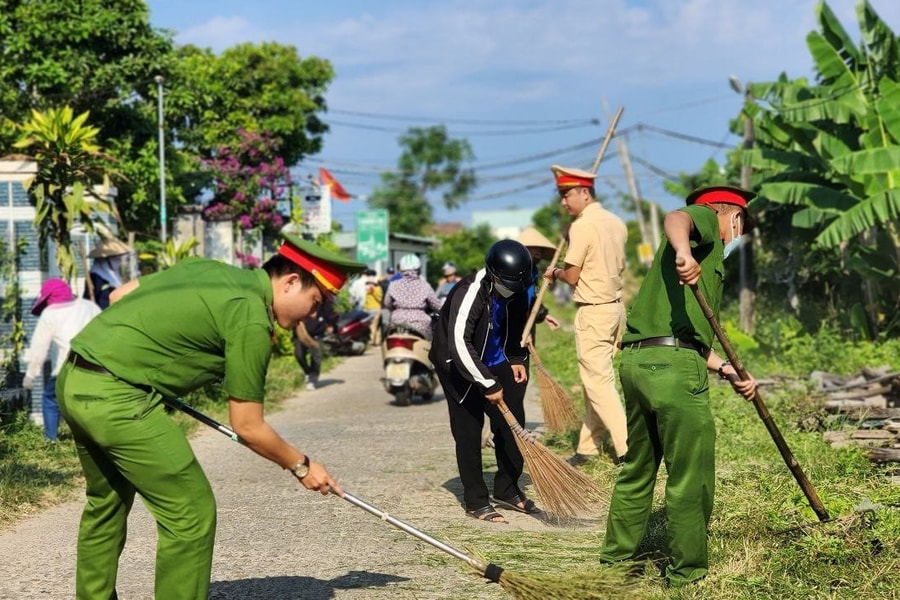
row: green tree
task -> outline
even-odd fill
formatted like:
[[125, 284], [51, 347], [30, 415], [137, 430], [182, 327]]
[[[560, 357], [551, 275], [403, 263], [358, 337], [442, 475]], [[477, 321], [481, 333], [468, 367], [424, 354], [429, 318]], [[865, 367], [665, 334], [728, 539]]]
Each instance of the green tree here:
[[497, 241], [490, 228], [486, 223], [473, 228], [464, 229], [457, 233], [439, 236], [440, 243], [429, 251], [428, 256], [429, 264], [438, 266], [435, 268], [430, 268], [428, 273], [429, 283], [434, 287], [442, 275], [439, 267], [446, 262], [452, 262], [456, 264], [458, 274], [463, 277], [483, 267], [485, 254], [492, 244]]
[[382, 173], [380, 186], [375, 190], [369, 202], [371, 208], [386, 208], [391, 216], [391, 227], [393, 231], [421, 235], [433, 221], [433, 211], [428, 195], [440, 192], [444, 206], [453, 209], [465, 202], [477, 183], [473, 168], [465, 168], [464, 164], [475, 159], [468, 141], [450, 138], [444, 125], [423, 128], [412, 127], [399, 140], [402, 151], [396, 172]]
[[17, 136], [13, 125], [28, 120], [32, 108], [43, 110], [56, 106], [69, 105], [77, 115], [90, 109], [101, 143], [132, 127], [130, 115], [136, 94], [144, 95], [153, 84], [153, 75], [163, 68], [171, 49], [171, 37], [150, 27], [148, 8], [143, 0], [44, 0], [38, 1], [0, 0], [0, 101], [6, 121], [0, 125], [0, 150], [10, 147]]
[[65, 279], [70, 281], [76, 270], [70, 232], [78, 221], [89, 231], [93, 230], [95, 212], [114, 212], [115, 207], [95, 192], [95, 185], [107, 183], [111, 165], [109, 157], [103, 154], [96, 142], [99, 129], [85, 124], [90, 114], [86, 112], [74, 117], [70, 106], [59, 109], [51, 109], [44, 113], [34, 110], [31, 119], [21, 126], [21, 137], [14, 146], [28, 152], [38, 165], [38, 171], [29, 185], [30, 196], [36, 207], [34, 224], [39, 234], [39, 246], [44, 254], [49, 240], [56, 242], [56, 262]]
[[769, 280], [783, 285], [793, 305], [809, 304], [809, 317], [823, 312], [864, 335], [900, 328], [900, 239], [896, 225], [900, 216], [900, 55], [897, 38], [865, 0], [857, 5], [861, 41], [857, 47], [825, 2], [816, 5], [818, 28], [806, 37], [816, 72], [815, 83], [802, 78], [793, 81], [783, 74], [774, 82], [751, 84], [750, 91], [761, 103], [746, 105], [755, 126], [756, 148], [742, 152], [741, 160], [754, 168], [754, 179], [764, 200], [758, 204], [765, 212], [764, 246], [769, 255]]
[[286, 165], [295, 165], [306, 156], [320, 152], [327, 126], [319, 116], [326, 110], [325, 93], [335, 73], [327, 60], [315, 57], [301, 58], [294, 47], [271, 42], [258, 44], [244, 43], [225, 50], [218, 56], [210, 50], [188, 45], [177, 49], [177, 60], [167, 80], [166, 107], [167, 123], [177, 131], [179, 143], [189, 152], [203, 158], [212, 158], [221, 145], [236, 147], [241, 141], [241, 131], [256, 133], [266, 132], [278, 141], [279, 152]]

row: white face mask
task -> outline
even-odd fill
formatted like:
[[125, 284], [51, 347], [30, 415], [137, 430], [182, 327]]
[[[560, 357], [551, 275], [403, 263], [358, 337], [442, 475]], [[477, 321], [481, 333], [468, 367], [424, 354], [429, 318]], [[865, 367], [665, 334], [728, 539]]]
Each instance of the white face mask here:
[[494, 283], [494, 289], [500, 296], [504, 298], [508, 298], [513, 295], [513, 291], [499, 283]]
[[[736, 249], [740, 247], [742, 240], [742, 234], [739, 234], [731, 239], [725, 246], [723, 252], [723, 260], [728, 258], [731, 253]], [[732, 230], [737, 229], [737, 224], [734, 223], [734, 220], [739, 217], [736, 214], [733, 219], [732, 226]]]

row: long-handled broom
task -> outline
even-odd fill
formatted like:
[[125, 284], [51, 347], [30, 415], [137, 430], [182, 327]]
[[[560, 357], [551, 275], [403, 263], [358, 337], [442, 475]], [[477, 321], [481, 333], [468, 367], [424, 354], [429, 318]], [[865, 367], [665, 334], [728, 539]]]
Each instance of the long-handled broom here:
[[505, 402], [501, 400], [498, 405], [499, 410], [514, 434], [515, 443], [523, 457], [533, 484], [546, 510], [555, 516], [569, 518], [594, 514], [608, 502], [608, 493], [600, 488], [594, 480], [570, 465], [556, 454], [538, 442], [535, 435], [523, 427], [509, 409]]
[[[527, 346], [537, 373], [540, 395], [545, 422], [550, 430], [563, 433], [578, 426], [579, 418], [574, 407], [574, 402], [571, 396], [547, 370], [544, 366], [531, 340], [531, 333], [544, 295], [548, 287], [549, 281], [542, 277], [542, 282], [525, 326], [521, 342], [522, 346]], [[591, 169], [592, 174], [596, 172], [625, 108], [619, 107], [609, 125], [600, 148]], [[566, 239], [561, 237], [549, 265], [556, 266]]]
[[[634, 587], [634, 582], [626, 579], [627, 571], [621, 568], [606, 568], [600, 571], [582, 572], [571, 574], [565, 578], [546, 574], [526, 575], [508, 571], [499, 566], [468, 555], [435, 538], [355, 496], [345, 491], [341, 497], [350, 503], [452, 556], [463, 561], [490, 582], [497, 583], [515, 598], [522, 600], [597, 600], [620, 597]], [[237, 443], [243, 443], [239, 436], [230, 428], [177, 399], [166, 398], [165, 402], [169, 406], [185, 413], [225, 435]]]
[[[777, 447], [782, 457], [808, 501], [811, 507], [821, 522], [828, 521], [830, 517], [814, 488], [790, 449], [757, 390], [752, 400], [758, 414]], [[693, 283], [690, 287], [701, 309], [714, 331], [728, 359], [741, 381], [749, 380], [749, 375], [730, 343], [724, 331], [720, 325], [711, 307], [697, 285]]]
[[[531, 340], [531, 332], [541, 305], [541, 301], [549, 283], [546, 278], [542, 278], [542, 282], [534, 302], [524, 329], [521, 343], [528, 348], [532, 360], [532, 364], [537, 372], [540, 397], [544, 419], [549, 429], [553, 431], [563, 433], [576, 427], [579, 423], [579, 418], [574, 407], [574, 402], [571, 396], [547, 370], [543, 364]], [[550, 264], [555, 265], [558, 260], [566, 239], [561, 238], [556, 248]]]

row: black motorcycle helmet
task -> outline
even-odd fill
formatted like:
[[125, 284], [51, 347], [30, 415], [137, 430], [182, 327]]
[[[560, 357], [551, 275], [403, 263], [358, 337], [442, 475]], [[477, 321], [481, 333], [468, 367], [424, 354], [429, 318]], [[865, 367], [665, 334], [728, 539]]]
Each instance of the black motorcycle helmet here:
[[532, 262], [530, 254], [526, 247], [521, 243], [511, 239], [504, 239], [493, 244], [487, 252], [485, 260], [487, 273], [495, 285], [501, 286], [514, 293], [522, 292], [527, 289], [531, 282], [532, 268]]

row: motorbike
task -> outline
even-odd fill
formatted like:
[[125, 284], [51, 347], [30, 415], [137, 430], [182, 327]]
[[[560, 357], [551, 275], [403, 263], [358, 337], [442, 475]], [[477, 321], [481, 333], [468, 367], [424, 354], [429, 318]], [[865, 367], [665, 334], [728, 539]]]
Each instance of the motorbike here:
[[332, 332], [325, 334], [322, 338], [323, 350], [329, 354], [347, 356], [364, 354], [370, 342], [372, 315], [360, 309], [355, 309], [339, 315]]
[[387, 329], [383, 350], [385, 375], [382, 380], [386, 391], [394, 396], [395, 404], [399, 406], [409, 406], [416, 395], [427, 401], [433, 397], [438, 382], [435, 370], [428, 356], [432, 344], [420, 333], [411, 328], [400, 325], [392, 325]]

